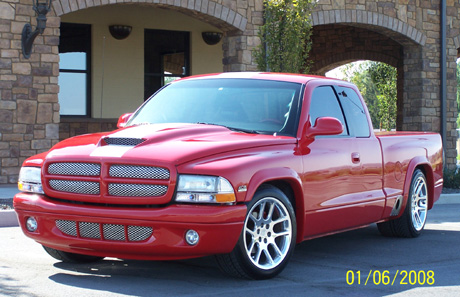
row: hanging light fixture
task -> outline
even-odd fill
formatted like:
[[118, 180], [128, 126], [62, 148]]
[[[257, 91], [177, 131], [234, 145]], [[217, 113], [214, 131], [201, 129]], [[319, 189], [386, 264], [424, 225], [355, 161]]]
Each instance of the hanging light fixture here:
[[109, 30], [112, 36], [113, 37], [118, 40], [122, 40], [128, 37], [130, 34], [132, 30], [132, 28], [131, 26], [123, 25], [111, 25], [110, 27], [109, 25]]
[[218, 43], [219, 43], [222, 38], [223, 34], [222, 33], [214, 32], [202, 32], [202, 37], [205, 43], [209, 45], [214, 45]]
[[23, 56], [27, 59], [29, 59], [31, 54], [32, 48], [33, 43], [38, 34], [43, 34], [46, 27], [47, 20], [46, 15], [51, 9], [50, 7], [52, 0], [33, 0], [33, 9], [37, 15], [37, 24], [36, 28], [33, 32], [31, 24], [25, 24], [22, 33], [22, 48]]

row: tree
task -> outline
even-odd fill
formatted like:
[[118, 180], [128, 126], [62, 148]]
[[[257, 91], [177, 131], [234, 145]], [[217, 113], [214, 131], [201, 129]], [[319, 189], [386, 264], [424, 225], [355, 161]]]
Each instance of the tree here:
[[388, 130], [396, 128], [397, 102], [397, 72], [396, 68], [384, 63], [375, 62], [371, 62], [371, 65], [368, 69], [373, 82], [375, 83], [378, 94], [377, 96], [379, 108], [379, 115], [381, 128]]
[[378, 92], [373, 82], [368, 69], [370, 65], [370, 60], [362, 63], [350, 63], [344, 66], [342, 72], [345, 78], [356, 85], [360, 91], [365, 101], [369, 111], [373, 127], [378, 128], [380, 127], [380, 122], [378, 100], [377, 96]]
[[311, 13], [316, 3], [316, 0], [264, 0], [264, 25], [260, 26], [259, 37], [262, 42], [255, 52], [255, 57], [259, 70], [264, 71], [302, 73], [308, 73], [310, 66], [307, 60], [309, 52], [311, 48], [311, 38], [312, 25], [310, 19]]
[[348, 64], [342, 71], [347, 80], [354, 83], [359, 88], [364, 99], [368, 107], [372, 122], [375, 128], [390, 130], [396, 128], [397, 100], [397, 90], [396, 86], [397, 80], [397, 69], [384, 63], [370, 61], [366, 61], [360, 64], [354, 63]]

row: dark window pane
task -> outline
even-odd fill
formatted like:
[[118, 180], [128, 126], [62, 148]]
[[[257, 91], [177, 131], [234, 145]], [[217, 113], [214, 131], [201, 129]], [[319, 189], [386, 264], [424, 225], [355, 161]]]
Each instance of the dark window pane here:
[[189, 75], [189, 62], [190, 36], [190, 32], [160, 30], [146, 29], [144, 32], [144, 70], [145, 74], [144, 81], [144, 98], [145, 100], [163, 86], [173, 80]]
[[344, 132], [340, 135], [348, 135], [347, 126], [343, 114], [343, 112], [335, 92], [331, 87], [328, 86], [324, 87], [319, 87], [314, 90], [312, 95], [310, 107], [310, 120], [312, 125], [314, 125], [317, 118], [322, 117], [332, 117], [336, 118], [341, 122], [344, 127]]

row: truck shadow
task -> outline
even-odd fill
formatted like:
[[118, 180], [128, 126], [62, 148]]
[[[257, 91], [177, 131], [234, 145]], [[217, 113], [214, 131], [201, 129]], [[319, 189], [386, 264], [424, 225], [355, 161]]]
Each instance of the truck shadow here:
[[[459, 236], [459, 230], [425, 230], [421, 236], [415, 239], [389, 238], [380, 236], [375, 224], [365, 228], [307, 241], [297, 246], [294, 254], [285, 270], [275, 279], [260, 281], [251, 281], [231, 278], [220, 272], [213, 257], [176, 261], [144, 261], [122, 260], [109, 258], [99, 262], [90, 264], [78, 264], [56, 263], [55, 266], [65, 272], [50, 276], [51, 280], [64, 285], [136, 296], [243, 296], [270, 296], [274, 295], [287, 296], [304, 295], [307, 290], [310, 296], [319, 296], [328, 292], [339, 292], [346, 289], [347, 294], [363, 295], [363, 286], [347, 284], [346, 275], [348, 271], [360, 271], [363, 284], [370, 271], [389, 271], [390, 275], [394, 275], [396, 271], [407, 270], [422, 271], [434, 270], [437, 275], [460, 265], [459, 253], [454, 251], [456, 245], [441, 244]], [[419, 285], [405, 286], [397, 284], [390, 287], [386, 285], [385, 292], [392, 293], [404, 292]], [[382, 296], [382, 286], [366, 286], [366, 296]], [[453, 278], [436, 279], [436, 286], [455, 286], [459, 283]], [[459, 275], [460, 268], [455, 268], [453, 274]]]

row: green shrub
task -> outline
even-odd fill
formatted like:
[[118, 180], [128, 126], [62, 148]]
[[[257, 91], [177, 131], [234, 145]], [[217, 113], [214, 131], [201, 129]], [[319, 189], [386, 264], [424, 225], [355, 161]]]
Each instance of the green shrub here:
[[460, 189], [460, 171], [458, 170], [453, 170], [445, 169], [443, 173], [444, 183], [443, 185], [444, 187], [445, 188]]

